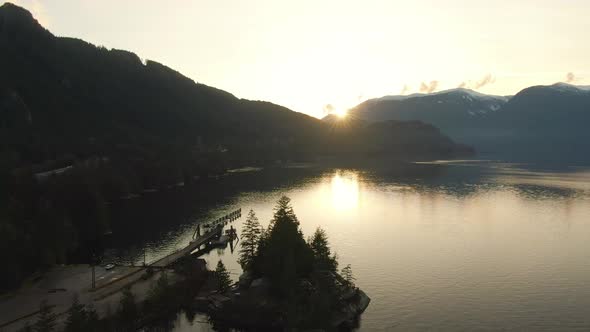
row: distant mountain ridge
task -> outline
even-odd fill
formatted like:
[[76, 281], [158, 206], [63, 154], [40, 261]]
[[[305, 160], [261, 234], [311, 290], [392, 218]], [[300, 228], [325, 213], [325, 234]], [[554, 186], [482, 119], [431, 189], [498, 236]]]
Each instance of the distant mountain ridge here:
[[464, 88], [457, 88], [428, 93], [416, 93], [408, 95], [392, 95], [384, 96], [379, 98], [369, 99], [375, 101], [398, 100], [404, 100], [412, 98], [416, 98], [428, 96], [439, 96], [449, 94], [459, 94], [464, 95], [467, 100], [467, 97], [476, 99], [478, 98], [485, 99], [498, 100], [502, 100], [507, 101], [512, 96], [503, 96], [484, 94], [470, 89]]
[[435, 125], [454, 139], [474, 146], [481, 152], [488, 152], [514, 160], [538, 160], [566, 158], [575, 161], [590, 161], [585, 152], [588, 147], [583, 140], [590, 139], [586, 124], [590, 122], [590, 87], [573, 85], [564, 83], [557, 83], [549, 86], [535, 86], [524, 89], [513, 96], [492, 96], [465, 89], [454, 89], [428, 94], [418, 94], [406, 96], [389, 96], [368, 100], [350, 110], [350, 115], [355, 118], [371, 122], [388, 120], [421, 121]]
[[[6, 2], [0, 9], [0, 120], [1, 151], [7, 160], [0, 159], [0, 165], [8, 168], [60, 159], [65, 155], [82, 159], [103, 155], [157, 164], [204, 162], [203, 151], [224, 151], [223, 157], [231, 165], [306, 159], [321, 153], [330, 153], [332, 148], [325, 143], [335, 141], [329, 136], [335, 134], [323, 121], [269, 102], [240, 99], [228, 92], [195, 82], [170, 68], [151, 60], [142, 61], [136, 54], [127, 51], [98, 47], [76, 38], [56, 37], [40, 25], [27, 10]], [[413, 143], [409, 137], [405, 141], [409, 148]], [[188, 162], [186, 155], [194, 156]]]
[[[279, 144], [294, 154], [309, 149], [323, 131], [323, 124], [314, 118], [271, 103], [239, 99], [227, 92], [195, 82], [172, 69], [151, 60], [143, 62], [133, 53], [121, 50], [108, 50], [74, 38], [55, 37], [38, 23], [27, 10], [6, 2], [0, 9], [0, 98], [0, 105], [6, 105], [0, 110], [7, 129], [12, 131], [3, 145], [27, 144], [26, 154], [20, 153], [20, 158], [34, 163], [63, 153], [102, 154], [116, 143], [147, 144], [152, 141], [176, 145], [182, 140], [192, 146], [198, 141], [211, 145], [221, 144], [234, 150], [250, 150], [256, 148], [262, 153], [270, 153]], [[248, 137], [256, 146], [246, 146], [240, 137]], [[30, 119], [28, 123], [14, 118], [26, 117]], [[19, 128], [7, 124], [20, 123]]]

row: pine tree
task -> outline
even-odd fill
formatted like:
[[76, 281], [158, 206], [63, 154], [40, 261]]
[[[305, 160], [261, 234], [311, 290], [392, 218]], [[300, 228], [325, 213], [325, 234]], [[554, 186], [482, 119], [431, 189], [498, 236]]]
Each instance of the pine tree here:
[[53, 312], [51, 306], [48, 305], [46, 300], [43, 300], [40, 305], [40, 309], [38, 318], [36, 322], [33, 327], [33, 330], [37, 332], [50, 332], [55, 330], [56, 322], [56, 316]]
[[220, 259], [216, 267], [215, 274], [218, 284], [218, 290], [222, 292], [226, 291], [231, 285], [232, 281], [230, 275], [225, 266], [221, 260]]
[[290, 198], [286, 196], [282, 196], [277, 203], [277, 205], [274, 210], [273, 218], [269, 226], [269, 231], [271, 231], [275, 224], [280, 221], [288, 221], [293, 223], [298, 226], [299, 226], [298, 220], [290, 203]]
[[274, 292], [279, 296], [288, 297], [299, 278], [307, 277], [313, 269], [313, 253], [308, 244], [307, 244], [299, 227], [299, 223], [291, 205], [288, 197], [283, 196], [278, 202], [269, 229], [266, 234], [264, 242], [259, 248], [259, 273], [269, 278]]
[[149, 295], [150, 300], [154, 301], [159, 302], [165, 299], [170, 290], [170, 284], [167, 273], [163, 272], [160, 276], [155, 284], [150, 290]]
[[100, 320], [97, 312], [92, 304], [90, 304], [85, 308], [86, 312], [86, 327], [85, 332], [103, 331], [104, 330], [101, 325], [102, 322]]
[[168, 274], [164, 271], [160, 275], [156, 283], [152, 287], [148, 295], [148, 305], [151, 311], [160, 312], [170, 312], [174, 309], [175, 303], [178, 303], [178, 298], [175, 298], [175, 294], [171, 284], [168, 278]]
[[64, 332], [70, 332], [83, 331], [87, 323], [87, 313], [85, 309], [84, 305], [80, 304], [77, 295], [76, 295], [73, 300], [71, 307], [68, 311], [68, 315]]
[[262, 274], [263, 270], [264, 262], [264, 253], [268, 244], [268, 237], [269, 231], [261, 227], [261, 232], [257, 242], [256, 254], [253, 259], [250, 266], [252, 271], [254, 275], [258, 275]]
[[353, 287], [355, 286], [354, 283], [355, 278], [353, 277], [351, 265], [349, 264], [343, 268], [341, 272], [341, 274], [345, 281], [349, 287]]
[[240, 256], [238, 261], [241, 266], [243, 270], [251, 270], [252, 264], [257, 252], [257, 248], [260, 241], [262, 232], [262, 228], [253, 210], [250, 210], [247, 218], [243, 226], [241, 237], [241, 248], [239, 254]]
[[308, 241], [309, 245], [312, 250], [314, 254], [314, 258], [315, 264], [316, 269], [323, 272], [336, 272], [338, 264], [336, 256], [331, 254], [331, 250], [330, 250], [327, 236], [326, 232], [322, 229], [318, 227], [311, 238]]
[[131, 291], [131, 287], [126, 287], [123, 291], [121, 300], [120, 301], [118, 314], [119, 322], [124, 326], [128, 328], [133, 328], [134, 325], [137, 318], [138, 312], [137, 306], [135, 302], [135, 296]]

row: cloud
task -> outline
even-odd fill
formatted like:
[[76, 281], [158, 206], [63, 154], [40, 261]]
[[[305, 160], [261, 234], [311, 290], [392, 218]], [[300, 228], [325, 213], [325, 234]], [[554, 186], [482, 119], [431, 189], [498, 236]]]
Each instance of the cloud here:
[[576, 77], [574, 73], [572, 72], [568, 72], [566, 75], [566, 77], [565, 82], [567, 83], [571, 83], [575, 81], [576, 79]]
[[408, 93], [410, 89], [408, 85], [406, 84], [404, 84], [404, 85], [400, 92], [400, 95], [403, 95], [407, 93], [407, 91]]
[[462, 82], [456, 87], [461, 88], [465, 88], [467, 87], [467, 83], [466, 82]]
[[422, 82], [420, 85], [420, 92], [431, 93], [435, 91], [437, 89], [439, 82], [435, 80], [434, 80], [429, 83]]
[[473, 87], [476, 90], [481, 88], [489, 84], [495, 83], [495, 77], [494, 77], [490, 74], [488, 74], [485, 76], [480, 80], [476, 82], [475, 83]]
[[325, 115], [332, 113], [335, 109], [335, 107], [331, 104], [326, 104], [325, 106], [324, 104], [323, 110], [324, 114], [327, 114]]

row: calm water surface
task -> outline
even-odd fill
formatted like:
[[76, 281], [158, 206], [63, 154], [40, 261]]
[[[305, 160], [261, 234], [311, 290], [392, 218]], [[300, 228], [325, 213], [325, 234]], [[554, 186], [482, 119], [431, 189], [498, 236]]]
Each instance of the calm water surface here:
[[[120, 262], [141, 262], [145, 247], [148, 262], [188, 243], [196, 223], [239, 207], [246, 212], [252, 208], [265, 226], [270, 219], [275, 202], [283, 193], [290, 197], [304, 233], [309, 236], [318, 226], [327, 231], [333, 251], [338, 253], [340, 265], [351, 264], [357, 283], [371, 298], [372, 302], [362, 317], [360, 331], [416, 330], [475, 331], [520, 330], [590, 330], [590, 169], [572, 168], [559, 171], [534, 171], [527, 165], [516, 165], [479, 161], [456, 161], [416, 166], [427, 170], [414, 173], [347, 169], [311, 170], [283, 170], [269, 178], [261, 174], [240, 175], [254, 180], [248, 185], [239, 178], [222, 179], [222, 192], [206, 201], [209, 193], [183, 194], [184, 199], [172, 199], [172, 205], [145, 204], [146, 215], [121, 213], [120, 218], [136, 218], [133, 241], [116, 239], [107, 257]], [[230, 248], [213, 252], [203, 257], [213, 266], [221, 259], [231, 271], [235, 280], [241, 271]], [[175, 323], [175, 331], [209, 331], [204, 317], [197, 316], [192, 323], [180, 314]], [[167, 217], [170, 221], [162, 225], [155, 220]], [[233, 223], [240, 230], [242, 219]]]

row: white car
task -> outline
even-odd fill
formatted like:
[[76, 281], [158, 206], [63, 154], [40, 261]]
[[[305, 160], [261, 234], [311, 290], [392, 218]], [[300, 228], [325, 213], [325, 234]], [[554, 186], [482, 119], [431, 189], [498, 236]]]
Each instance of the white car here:
[[105, 270], [110, 270], [116, 267], [115, 266], [114, 264], [108, 264], [104, 266]]

